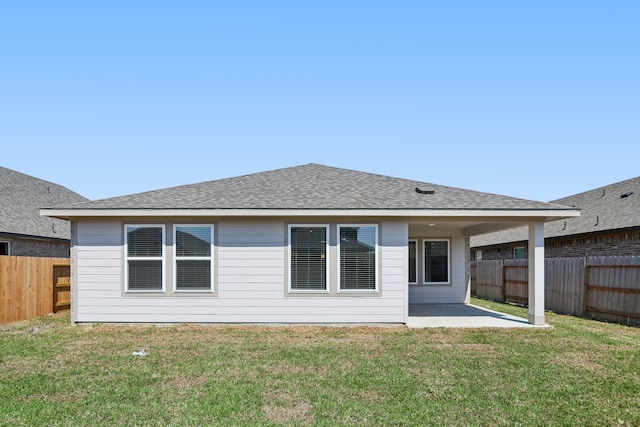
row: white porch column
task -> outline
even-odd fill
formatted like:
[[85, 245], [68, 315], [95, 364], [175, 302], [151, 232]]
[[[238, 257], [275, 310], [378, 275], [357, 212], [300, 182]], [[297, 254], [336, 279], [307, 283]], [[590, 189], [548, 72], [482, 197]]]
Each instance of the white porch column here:
[[403, 289], [404, 299], [404, 323], [407, 324], [409, 317], [409, 256], [409, 223], [405, 222], [403, 231], [404, 233], [403, 240], [404, 238], [404, 267]]
[[544, 282], [545, 256], [544, 253], [544, 222], [535, 222], [529, 224], [528, 261], [528, 323], [535, 325], [545, 325], [544, 306], [545, 297]]
[[470, 236], [465, 236], [465, 249], [464, 251], [466, 259], [465, 262], [465, 276], [467, 284], [466, 285], [466, 289], [464, 303], [466, 304], [470, 304], [471, 288], [470, 264]]

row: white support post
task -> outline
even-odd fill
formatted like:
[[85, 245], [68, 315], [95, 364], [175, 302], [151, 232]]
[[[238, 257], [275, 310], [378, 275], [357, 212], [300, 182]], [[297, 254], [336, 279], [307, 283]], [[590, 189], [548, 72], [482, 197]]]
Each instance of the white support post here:
[[528, 323], [535, 325], [545, 325], [544, 306], [545, 297], [544, 280], [545, 261], [544, 248], [544, 222], [529, 223], [528, 263]]
[[470, 264], [470, 236], [465, 236], [465, 245], [464, 256], [466, 257], [465, 262], [465, 276], [467, 284], [466, 288], [464, 304], [470, 304], [471, 288]]
[[407, 324], [409, 319], [409, 270], [408, 266], [409, 264], [409, 223], [405, 221], [404, 228], [404, 257], [405, 261], [404, 264], [405, 268], [404, 269], [403, 287], [404, 293], [404, 323]]

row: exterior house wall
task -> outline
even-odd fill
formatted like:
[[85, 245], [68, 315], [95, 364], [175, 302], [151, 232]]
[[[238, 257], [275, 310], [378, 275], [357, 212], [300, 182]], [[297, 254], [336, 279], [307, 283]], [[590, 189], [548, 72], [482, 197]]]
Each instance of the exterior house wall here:
[[[378, 268], [380, 292], [376, 294], [339, 294], [335, 293], [310, 295], [287, 293], [287, 223], [278, 220], [248, 221], [237, 220], [215, 222], [215, 251], [214, 258], [215, 294], [173, 294], [169, 290], [165, 293], [124, 293], [123, 222], [82, 221], [75, 224], [76, 234], [73, 252], [76, 268], [74, 272], [74, 321], [79, 322], [147, 322], [158, 323], [191, 322], [308, 323], [354, 323], [369, 322], [402, 323], [405, 319], [406, 259], [407, 231], [406, 222], [379, 222], [379, 251]], [[330, 275], [336, 275], [337, 257], [332, 257], [335, 261], [330, 263]], [[130, 223], [148, 223], [150, 220], [137, 220]], [[166, 265], [171, 265], [171, 258], [167, 255]]]
[[[545, 238], [545, 258], [572, 257], [607, 256], [617, 256], [640, 255], [640, 231], [622, 231], [602, 234], [591, 234], [576, 236], [568, 236], [564, 238]], [[482, 250], [482, 260], [501, 260], [514, 258], [514, 247], [525, 247], [526, 252], [526, 241], [515, 244], [496, 245], [488, 247], [477, 247], [471, 249], [472, 260], [476, 250]]]
[[10, 255], [15, 256], [45, 257], [68, 258], [70, 257], [70, 241], [65, 241], [30, 239], [10, 236], [0, 236], [0, 242], [8, 242], [10, 246]]
[[548, 239], [545, 243], [545, 252], [547, 257], [572, 257], [595, 256], [617, 256], [640, 255], [640, 231], [629, 231], [627, 232], [618, 232], [605, 234], [578, 236], [573, 236], [567, 239]]
[[[445, 303], [465, 303], [467, 287], [466, 253], [465, 238], [460, 230], [438, 230], [436, 231], [426, 230], [420, 227], [415, 227], [410, 229], [409, 234], [409, 239], [417, 239], [419, 243], [418, 260], [419, 269], [418, 278], [418, 284], [414, 285], [409, 285], [409, 303], [414, 304]], [[445, 238], [450, 239], [450, 284], [442, 285], [426, 285], [420, 284], [422, 281], [422, 262], [424, 255], [422, 251], [422, 240], [426, 238]]]
[[511, 245], [507, 244], [503, 245], [497, 245], [489, 247], [473, 248], [472, 247], [470, 260], [478, 260], [476, 255], [476, 251], [481, 250], [482, 252], [482, 260], [499, 260], [514, 259], [514, 247], [524, 247], [525, 254], [527, 251], [527, 241], [521, 242], [516, 245]]

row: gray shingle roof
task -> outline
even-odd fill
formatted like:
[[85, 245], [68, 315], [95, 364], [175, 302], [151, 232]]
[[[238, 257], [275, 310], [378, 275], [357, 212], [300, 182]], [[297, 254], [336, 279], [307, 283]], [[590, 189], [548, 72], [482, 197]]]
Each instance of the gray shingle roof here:
[[68, 221], [40, 216], [40, 209], [51, 206], [86, 201], [87, 199], [62, 186], [33, 177], [4, 167], [0, 167], [0, 233], [14, 234], [30, 236], [64, 239], [70, 239], [70, 230]]
[[[495, 210], [534, 210], [569, 209], [563, 206], [473, 191], [321, 165], [312, 163], [305, 165], [223, 179], [89, 202], [61, 207], [75, 210], [88, 209], [261, 209], [443, 209], [474, 210], [478, 209]], [[415, 187], [428, 187], [434, 190], [434, 194], [418, 194]]]
[[[578, 208], [581, 212], [580, 216], [545, 223], [545, 237], [550, 238], [627, 228], [640, 227], [640, 176], [556, 200], [550, 202]], [[523, 241], [528, 239], [527, 227], [519, 228], [473, 237], [471, 241], [471, 246], [475, 247], [506, 243]], [[629, 195], [620, 197], [625, 194]]]

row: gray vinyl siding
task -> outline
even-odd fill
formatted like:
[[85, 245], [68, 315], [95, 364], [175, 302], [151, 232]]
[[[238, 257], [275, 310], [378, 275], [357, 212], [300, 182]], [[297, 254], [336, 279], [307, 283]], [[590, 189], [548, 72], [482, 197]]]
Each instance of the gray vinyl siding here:
[[[257, 221], [220, 221], [216, 223], [216, 257], [215, 262], [216, 294], [174, 294], [170, 292], [140, 294], [124, 292], [124, 287], [122, 222], [81, 221], [77, 223], [77, 243], [74, 248], [74, 259], [77, 269], [75, 280], [76, 322], [128, 322], [161, 323], [187, 322], [252, 323], [359, 323], [370, 322], [401, 323], [405, 321], [406, 272], [405, 263], [407, 231], [406, 222], [381, 222], [379, 229], [379, 257], [380, 293], [368, 295], [343, 294], [290, 296], [287, 292], [287, 250], [286, 222], [273, 220]], [[165, 267], [173, 261], [167, 256]], [[136, 223], [147, 223], [151, 221], [140, 220]]]

